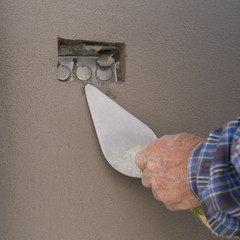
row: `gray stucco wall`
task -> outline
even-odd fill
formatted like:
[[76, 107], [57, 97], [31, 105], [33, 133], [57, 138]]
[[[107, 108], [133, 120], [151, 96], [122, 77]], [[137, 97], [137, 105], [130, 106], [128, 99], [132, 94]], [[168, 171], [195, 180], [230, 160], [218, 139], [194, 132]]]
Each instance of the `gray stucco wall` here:
[[0, 2], [1, 47], [0, 72], [1, 125], [0, 130], [0, 238], [4, 240], [53, 240], [66, 239], [70, 240], [153, 239], [175, 240], [180, 239], [211, 240], [216, 238], [189, 212], [169, 212], [161, 203], [154, 200], [149, 190], [142, 187], [139, 180], [126, 177], [113, 170], [104, 159], [100, 150], [80, 82], [59, 83], [56, 78], [57, 54], [57, 37], [103, 41], [125, 42], [127, 46], [127, 78], [124, 84], [112, 85], [111, 90], [116, 96], [115, 101], [148, 125], [160, 136], [180, 132], [189, 132], [205, 137], [212, 130], [233, 119], [239, 115], [240, 67], [240, 4], [239, 0], [227, 1], [161, 0], [149, 1], [137, 0], [127, 1], [105, 0], [100, 1], [52, 0], [35, 1], [27, 0], [22, 1], [10, 0]]

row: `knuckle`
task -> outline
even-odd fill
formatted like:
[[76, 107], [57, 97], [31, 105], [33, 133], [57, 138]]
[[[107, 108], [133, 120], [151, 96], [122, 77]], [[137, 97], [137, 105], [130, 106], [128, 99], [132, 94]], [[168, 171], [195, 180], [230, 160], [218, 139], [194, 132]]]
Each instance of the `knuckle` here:
[[148, 160], [147, 164], [147, 168], [149, 171], [150, 172], [154, 175], [160, 175], [162, 174], [162, 170], [164, 167], [164, 163], [163, 165], [162, 158], [159, 156], [154, 156], [154, 159], [153, 157]]
[[150, 172], [154, 174], [156, 171], [156, 164], [155, 163], [152, 159], [148, 161], [147, 168], [149, 171]]
[[146, 167], [147, 162], [148, 160], [146, 155], [145, 150], [143, 150], [141, 151], [136, 154], [135, 161], [136, 164], [140, 169], [141, 170], [143, 171]]
[[[174, 195], [172, 191], [170, 191], [168, 187], [167, 187], [165, 183], [165, 186], [163, 185], [160, 191], [158, 191], [160, 194], [161, 201], [165, 203], [166, 204], [174, 204], [179, 201], [179, 198], [175, 195]], [[154, 183], [154, 186], [156, 186], [155, 184], [157, 183]], [[158, 189], [160, 189], [159, 186]]]
[[166, 192], [168, 193], [164, 194], [162, 198], [163, 202], [170, 204], [174, 204], [180, 200], [175, 196], [169, 192]]
[[156, 178], [153, 178], [152, 181], [152, 192], [155, 199], [162, 201], [162, 195], [163, 189], [161, 184], [160, 181], [156, 181]]
[[142, 184], [143, 186], [149, 188], [151, 188], [152, 185], [152, 181], [151, 177], [147, 171], [145, 170], [143, 173], [142, 180], [141, 178]]
[[151, 188], [151, 183], [147, 181], [143, 178], [142, 179], [142, 185], [147, 188]]
[[168, 194], [169, 193], [164, 193], [161, 198], [164, 203], [167, 204], [172, 204], [173, 202], [171, 198]]
[[158, 190], [157, 192], [155, 188], [152, 188], [152, 193], [155, 199], [159, 201], [161, 201], [161, 199], [158, 193]]
[[165, 188], [165, 183], [163, 178], [158, 177], [154, 177], [152, 181], [152, 186], [156, 189], [160, 189], [164, 190]]
[[135, 162], [137, 166], [140, 164], [141, 157], [142, 151], [140, 151], [136, 154], [135, 158]]
[[163, 140], [168, 142], [169, 141], [171, 140], [174, 135], [166, 135], [162, 136], [159, 140]]
[[150, 152], [153, 153], [155, 153], [159, 151], [162, 141], [161, 139], [158, 139], [154, 141], [148, 145], [146, 149]]
[[174, 204], [168, 204], [164, 203], [164, 204], [168, 210], [174, 211], [178, 210], [176, 205]]

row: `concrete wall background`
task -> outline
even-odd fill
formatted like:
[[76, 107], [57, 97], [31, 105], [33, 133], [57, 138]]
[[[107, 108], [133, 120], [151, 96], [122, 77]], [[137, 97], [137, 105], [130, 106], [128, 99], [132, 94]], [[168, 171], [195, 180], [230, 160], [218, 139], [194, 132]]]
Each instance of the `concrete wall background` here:
[[100, 1], [53, 0], [49, 1], [10, 0], [0, 2], [1, 13], [0, 20], [1, 29], [0, 40], [1, 45], [0, 74], [1, 87], [0, 92], [1, 105], [0, 152], [1, 156], [0, 175], [0, 231], [1, 239], [8, 240], [47, 239], [52, 240], [67, 239], [71, 240], [112, 239], [162, 239], [166, 240], [185, 239], [216, 239], [190, 212], [168, 212], [161, 203], [154, 200], [150, 191], [142, 187], [139, 180], [129, 178], [119, 174], [110, 167], [101, 154], [82, 90], [80, 82], [59, 83], [56, 78], [57, 52], [57, 37], [76, 39], [125, 42], [127, 46], [127, 78], [126, 83], [110, 87], [116, 96], [115, 101], [146, 123], [159, 135], [183, 132], [190, 132], [206, 137], [209, 132], [239, 115], [240, 33], [240, 1], [229, 1], [157, 0], [145, 1], [141, 0], [125, 1], [108, 0]]

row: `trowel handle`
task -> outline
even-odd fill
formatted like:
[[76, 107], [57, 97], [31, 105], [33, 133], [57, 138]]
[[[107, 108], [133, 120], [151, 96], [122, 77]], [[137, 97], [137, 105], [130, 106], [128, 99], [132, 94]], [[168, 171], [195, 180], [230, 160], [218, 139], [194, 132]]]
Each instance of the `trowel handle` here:
[[195, 208], [191, 209], [191, 210], [195, 215], [196, 216], [200, 219], [202, 223], [210, 229], [211, 229], [203, 212], [202, 207], [199, 207]]

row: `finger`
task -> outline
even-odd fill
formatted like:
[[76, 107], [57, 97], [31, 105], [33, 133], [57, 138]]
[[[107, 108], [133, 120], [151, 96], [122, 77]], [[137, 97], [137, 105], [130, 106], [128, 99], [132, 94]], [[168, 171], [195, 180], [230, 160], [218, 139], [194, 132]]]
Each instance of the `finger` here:
[[152, 183], [151, 185], [152, 189], [152, 193], [155, 199], [159, 201], [162, 201], [161, 196], [161, 194], [158, 194], [164, 191], [163, 185], [164, 187], [163, 180], [162, 182], [161, 178], [159, 178], [155, 176], [152, 179], [151, 183]]
[[143, 171], [142, 182], [143, 186], [148, 187], [146, 188], [151, 188], [152, 184], [152, 176], [150, 172], [146, 169]]
[[157, 192], [153, 186], [152, 189], [152, 193], [155, 199], [159, 201], [161, 201], [161, 200], [158, 195]]
[[177, 205], [175, 204], [171, 204], [165, 203], [163, 202], [165, 206], [168, 210], [175, 211], [179, 210], [177, 209]]
[[161, 141], [167, 142], [171, 142], [175, 137], [175, 135], [165, 135], [160, 138], [158, 139]]
[[135, 162], [139, 169], [143, 172], [145, 169], [147, 165], [148, 159], [146, 155], [145, 150], [143, 150], [137, 153], [135, 158]]
[[185, 203], [178, 203], [172, 204], [164, 203], [168, 210], [174, 211], [185, 210], [191, 209], [192, 208]]

